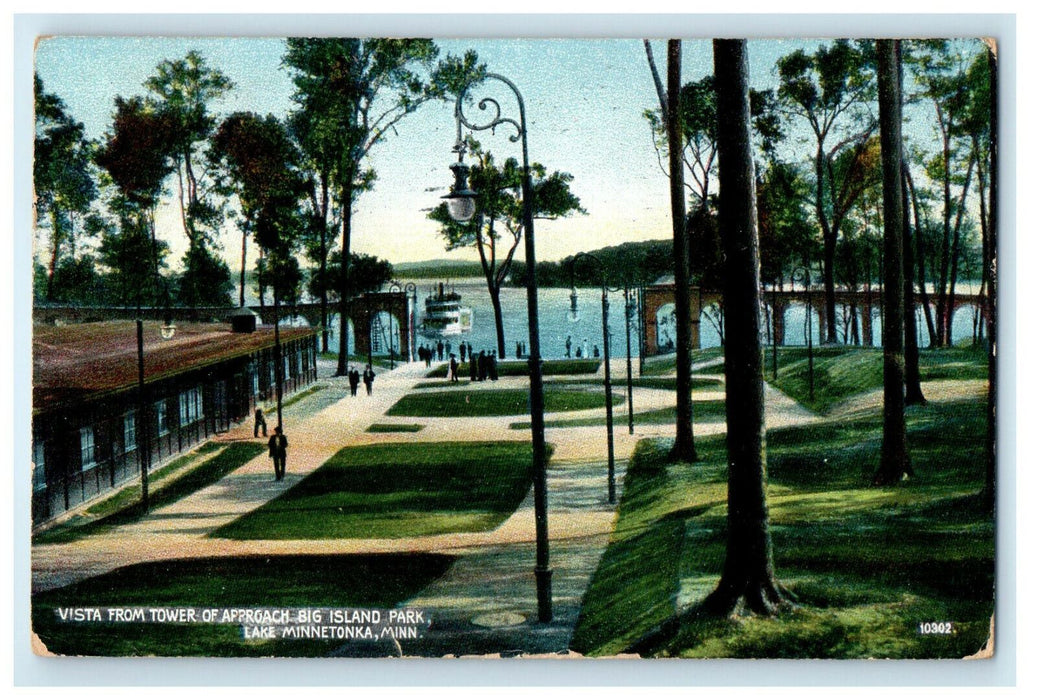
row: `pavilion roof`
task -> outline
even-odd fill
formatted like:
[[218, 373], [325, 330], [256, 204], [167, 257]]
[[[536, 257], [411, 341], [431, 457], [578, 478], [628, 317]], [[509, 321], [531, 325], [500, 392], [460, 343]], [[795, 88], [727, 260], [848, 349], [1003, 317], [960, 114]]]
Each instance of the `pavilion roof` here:
[[[36, 325], [33, 329], [33, 408], [35, 412], [96, 398], [136, 387], [138, 380], [136, 321], [109, 321], [55, 326]], [[145, 321], [143, 325], [145, 382], [154, 382], [178, 374], [249, 354], [274, 345], [273, 327], [261, 327], [252, 333], [233, 333], [226, 324], [178, 324], [174, 338], [162, 341], [160, 334], [161, 322]], [[282, 342], [314, 334], [314, 328], [280, 328]]]

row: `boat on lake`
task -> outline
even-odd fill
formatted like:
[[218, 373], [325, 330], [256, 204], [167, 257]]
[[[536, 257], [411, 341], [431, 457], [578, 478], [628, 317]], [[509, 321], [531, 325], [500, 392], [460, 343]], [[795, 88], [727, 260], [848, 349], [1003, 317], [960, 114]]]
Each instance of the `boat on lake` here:
[[472, 309], [461, 306], [461, 295], [454, 290], [446, 291], [444, 283], [439, 283], [438, 289], [432, 292], [425, 300], [425, 312], [421, 327], [423, 336], [437, 336], [456, 335], [470, 331], [472, 327]]

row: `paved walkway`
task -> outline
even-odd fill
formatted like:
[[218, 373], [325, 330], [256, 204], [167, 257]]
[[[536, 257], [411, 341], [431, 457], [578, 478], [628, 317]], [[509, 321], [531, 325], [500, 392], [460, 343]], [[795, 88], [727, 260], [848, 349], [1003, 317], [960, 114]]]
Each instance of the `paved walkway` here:
[[[182, 558], [275, 554], [337, 554], [397, 552], [433, 552], [461, 555], [447, 574], [405, 605], [426, 610], [434, 625], [422, 639], [403, 641], [402, 654], [415, 655], [554, 653], [566, 651], [579, 611], [580, 601], [608, 541], [615, 519], [615, 508], [607, 503], [605, 426], [547, 429], [547, 440], [556, 447], [548, 473], [550, 543], [555, 621], [545, 626], [537, 622], [533, 573], [535, 521], [531, 494], [496, 530], [396, 539], [368, 539], [236, 541], [207, 537], [209, 532], [254, 509], [292, 487], [346, 445], [380, 442], [456, 440], [528, 440], [528, 431], [509, 429], [511, 423], [529, 419], [521, 416], [468, 419], [386, 417], [383, 413], [430, 371], [418, 362], [379, 372], [372, 396], [349, 397], [342, 378], [321, 379], [331, 387], [305, 398], [285, 411], [286, 434], [290, 442], [287, 478], [275, 483], [271, 463], [265, 452], [219, 482], [154, 511], [139, 522], [67, 544], [38, 545], [33, 548], [33, 591], [55, 588], [134, 563]], [[625, 409], [617, 407], [614, 432], [619, 494], [627, 460], [640, 438], [672, 435], [673, 425], [636, 425], [634, 435], [627, 434]], [[814, 420], [814, 416], [787, 397], [767, 387], [768, 425], [773, 426]], [[634, 409], [644, 411], [673, 405], [672, 391], [635, 388]], [[366, 428], [374, 422], [422, 423], [425, 427], [418, 433], [367, 433]], [[524, 377], [502, 377], [500, 381], [462, 387], [471, 392], [527, 384]], [[250, 421], [217, 438], [223, 441], [252, 440]], [[617, 392], [624, 390], [625, 360], [612, 361]], [[723, 432], [723, 423], [696, 424], [696, 435]], [[604, 416], [604, 408], [558, 414], [554, 417]], [[350, 646], [338, 650], [343, 655], [387, 652]], [[696, 393], [698, 399], [724, 398], [722, 390]]]

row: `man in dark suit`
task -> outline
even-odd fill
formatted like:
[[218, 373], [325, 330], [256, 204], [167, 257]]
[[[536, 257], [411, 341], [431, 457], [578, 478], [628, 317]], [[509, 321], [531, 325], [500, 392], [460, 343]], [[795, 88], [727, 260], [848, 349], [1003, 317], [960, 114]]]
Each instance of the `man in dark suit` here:
[[276, 481], [283, 480], [286, 472], [286, 453], [288, 442], [282, 431], [282, 427], [278, 426], [274, 428], [274, 433], [270, 438], [268, 442], [269, 456], [273, 459]]

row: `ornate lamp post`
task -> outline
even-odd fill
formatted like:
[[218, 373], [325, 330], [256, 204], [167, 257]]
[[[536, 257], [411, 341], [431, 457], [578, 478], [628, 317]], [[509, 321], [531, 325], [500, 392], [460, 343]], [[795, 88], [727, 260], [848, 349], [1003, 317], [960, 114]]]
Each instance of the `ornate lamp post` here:
[[814, 398], [814, 377], [813, 362], [812, 339], [812, 319], [813, 311], [811, 301], [811, 275], [808, 267], [800, 266], [793, 269], [792, 277], [793, 285], [797, 280], [803, 283], [806, 296], [806, 336], [808, 355], [808, 363], [809, 397], [812, 402]]
[[597, 257], [589, 253], [579, 253], [570, 260], [571, 292], [570, 297], [571, 301], [570, 320], [578, 319], [578, 314], [573, 313], [577, 308], [577, 294], [575, 286], [575, 269], [576, 261], [583, 257], [592, 261], [598, 269], [601, 279], [601, 290], [603, 345], [605, 370], [604, 381], [606, 404], [607, 449], [608, 467], [608, 495], [609, 503], [615, 503], [615, 473], [612, 392], [610, 364], [610, 335], [608, 325], [608, 313], [609, 307], [608, 294], [610, 290], [604, 265]]
[[[458, 94], [455, 110], [457, 125], [457, 139], [453, 150], [458, 154], [458, 161], [451, 166], [456, 179], [450, 193], [445, 198], [452, 217], [458, 221], [468, 221], [475, 215], [477, 194], [467, 185], [468, 166], [464, 164], [465, 147], [462, 138], [462, 125], [472, 131], [494, 130], [501, 125], [515, 129], [516, 133], [508, 137], [512, 143], [522, 141], [522, 185], [523, 223], [527, 272], [527, 307], [529, 338], [530, 403], [533, 463], [534, 502], [536, 526], [536, 563], [534, 571], [536, 580], [539, 621], [548, 622], [552, 620], [551, 573], [549, 557], [546, 468], [547, 458], [544, 425], [544, 399], [539, 332], [534, 226], [534, 201], [528, 154], [528, 134], [523, 97], [513, 82], [499, 74], [487, 73], [483, 79], [470, 81]], [[507, 86], [515, 96], [519, 112], [518, 120], [502, 116], [499, 102], [489, 96], [478, 101], [479, 110], [491, 110], [490, 118], [486, 123], [474, 124], [464, 114], [465, 97], [474, 83], [484, 80], [498, 81]]]

